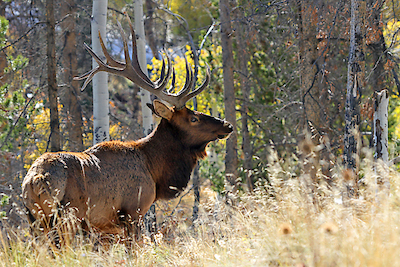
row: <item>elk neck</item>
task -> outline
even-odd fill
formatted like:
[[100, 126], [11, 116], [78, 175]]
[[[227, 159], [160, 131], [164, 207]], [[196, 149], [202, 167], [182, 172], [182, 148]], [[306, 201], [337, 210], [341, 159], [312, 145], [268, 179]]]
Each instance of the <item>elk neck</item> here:
[[148, 136], [142, 139], [140, 143], [139, 148], [144, 154], [146, 158], [148, 168], [156, 185], [156, 199], [170, 199], [176, 197], [187, 185], [190, 179], [191, 173], [198, 159], [205, 156], [205, 149], [206, 144], [200, 149], [190, 147], [184, 143], [183, 132], [178, 129], [166, 120], [162, 119], [156, 129]]

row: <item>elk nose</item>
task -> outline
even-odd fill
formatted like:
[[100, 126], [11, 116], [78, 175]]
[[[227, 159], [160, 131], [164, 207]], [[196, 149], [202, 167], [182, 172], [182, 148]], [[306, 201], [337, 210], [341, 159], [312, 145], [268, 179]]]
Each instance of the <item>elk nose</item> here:
[[224, 121], [224, 127], [228, 128], [231, 133], [233, 130], [233, 125], [228, 122]]

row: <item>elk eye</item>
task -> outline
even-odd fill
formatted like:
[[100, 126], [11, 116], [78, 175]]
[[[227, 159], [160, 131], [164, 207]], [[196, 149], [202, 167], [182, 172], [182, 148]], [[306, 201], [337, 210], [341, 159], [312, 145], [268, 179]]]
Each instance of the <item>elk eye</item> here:
[[192, 117], [191, 120], [192, 124], [193, 123], [198, 121], [198, 118], [196, 117]]

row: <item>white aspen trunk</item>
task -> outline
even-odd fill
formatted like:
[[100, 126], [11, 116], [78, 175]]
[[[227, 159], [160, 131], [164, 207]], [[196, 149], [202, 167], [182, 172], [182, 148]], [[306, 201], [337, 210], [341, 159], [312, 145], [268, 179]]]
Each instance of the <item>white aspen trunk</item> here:
[[377, 200], [379, 201], [378, 195], [379, 189], [378, 181], [379, 177], [384, 186], [385, 191], [386, 195], [389, 195], [390, 189], [389, 172], [388, 167], [390, 164], [389, 160], [388, 147], [388, 114], [389, 94], [387, 90], [383, 90], [380, 92], [375, 92], [375, 111], [373, 121], [374, 130], [373, 134], [373, 141], [375, 150], [374, 157], [377, 161], [377, 164], [381, 164], [380, 168], [377, 167], [375, 170], [377, 174], [375, 184], [376, 182], [376, 186]]
[[[143, 72], [147, 75], [147, 68], [146, 55], [145, 42], [144, 23], [143, 8], [143, 4], [142, 0], [134, 0], [134, 18], [136, 37], [138, 57], [140, 66]], [[151, 103], [150, 93], [144, 89], [140, 89], [141, 103], [142, 116], [143, 122], [143, 131], [145, 136], [151, 133], [154, 127], [153, 119], [151, 110], [147, 107], [146, 103]]]
[[387, 90], [383, 90], [380, 92], [376, 92], [375, 103], [375, 110], [373, 122], [374, 128], [374, 136], [373, 138], [374, 142], [375, 154], [374, 155], [375, 159], [382, 159], [386, 163], [388, 163], [389, 156], [388, 155], [388, 112], [389, 96]]
[[[109, 140], [109, 103], [108, 80], [108, 73], [104, 72], [98, 72], [93, 78], [93, 143], [96, 144], [100, 142]], [[103, 59], [105, 58], [100, 45], [99, 38], [99, 31], [104, 40], [106, 37], [107, 5], [107, 0], [93, 0], [92, 20], [91, 27], [92, 50]], [[92, 59], [94, 69], [97, 65], [94, 59]]]

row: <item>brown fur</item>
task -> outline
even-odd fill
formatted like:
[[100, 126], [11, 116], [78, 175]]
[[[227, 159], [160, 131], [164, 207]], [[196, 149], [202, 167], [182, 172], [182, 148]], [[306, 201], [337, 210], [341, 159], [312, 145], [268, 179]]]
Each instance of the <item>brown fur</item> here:
[[51, 229], [51, 219], [57, 209], [72, 208], [79, 222], [84, 222], [102, 233], [120, 233], [123, 225], [121, 216], [128, 216], [134, 221], [146, 213], [152, 203], [158, 199], [169, 199], [174, 197], [182, 191], [187, 185], [192, 171], [198, 159], [204, 157], [206, 145], [211, 141], [228, 136], [233, 127], [228, 123], [212, 117], [184, 108], [180, 110], [170, 109], [158, 101], [153, 110], [159, 115], [165, 117], [151, 134], [139, 140], [130, 142], [112, 141], [100, 143], [82, 152], [69, 152], [45, 153], [36, 160], [28, 172], [22, 184], [23, 200], [29, 212], [30, 221], [39, 220], [46, 233]]

